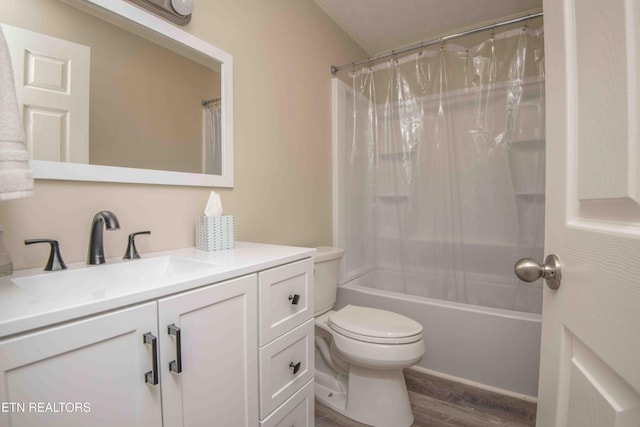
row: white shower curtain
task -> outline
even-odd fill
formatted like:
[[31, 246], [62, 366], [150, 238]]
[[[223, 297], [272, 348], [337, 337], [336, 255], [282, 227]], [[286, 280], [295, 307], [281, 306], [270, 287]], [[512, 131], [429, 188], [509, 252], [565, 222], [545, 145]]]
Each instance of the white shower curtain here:
[[221, 131], [221, 106], [220, 101], [212, 101], [203, 106], [204, 114], [204, 134], [202, 159], [202, 172], [207, 174], [222, 175], [222, 154]]
[[354, 95], [345, 112], [352, 121], [343, 147], [346, 164], [344, 175], [345, 249], [368, 261], [361, 265], [347, 265], [347, 275], [362, 275], [369, 286], [413, 295], [520, 311], [541, 312], [541, 284], [523, 284], [513, 274], [513, 265], [521, 256], [542, 259], [544, 228], [544, 56], [542, 31], [525, 27], [493, 36], [471, 49], [449, 44], [377, 65], [351, 71]]

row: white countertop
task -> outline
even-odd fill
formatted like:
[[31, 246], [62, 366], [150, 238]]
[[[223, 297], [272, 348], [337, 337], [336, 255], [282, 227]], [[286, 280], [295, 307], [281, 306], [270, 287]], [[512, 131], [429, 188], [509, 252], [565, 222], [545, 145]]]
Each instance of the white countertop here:
[[263, 270], [304, 258], [311, 257], [315, 254], [315, 249], [255, 243], [235, 242], [235, 248], [227, 250], [209, 252], [188, 248], [142, 254], [143, 259], [167, 256], [172, 256], [207, 263], [212, 265], [150, 285], [142, 281], [126, 287], [114, 287], [92, 288], [90, 292], [68, 293], [64, 295], [48, 294], [46, 298], [25, 290], [12, 280], [38, 276], [46, 279], [46, 275], [62, 274], [76, 270], [91, 269], [97, 272], [102, 268], [121, 263], [134, 263], [139, 261], [123, 261], [118, 258], [108, 259], [106, 264], [95, 266], [88, 266], [84, 263], [69, 264], [67, 270], [52, 272], [45, 272], [37, 268], [16, 271], [13, 275], [0, 278], [0, 338], [19, 333], [143, 302]]

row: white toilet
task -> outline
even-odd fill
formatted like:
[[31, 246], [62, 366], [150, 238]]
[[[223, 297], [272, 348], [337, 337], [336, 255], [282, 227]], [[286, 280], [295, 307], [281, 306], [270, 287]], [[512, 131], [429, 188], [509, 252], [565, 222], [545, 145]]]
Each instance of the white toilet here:
[[319, 247], [315, 259], [315, 368], [315, 397], [324, 404], [350, 418], [369, 425], [397, 427], [410, 426], [414, 421], [402, 370], [419, 362], [425, 351], [422, 334], [422, 325], [404, 316], [388, 311], [364, 307], [349, 305], [337, 311], [332, 310], [336, 300], [339, 266], [344, 250], [336, 248]]

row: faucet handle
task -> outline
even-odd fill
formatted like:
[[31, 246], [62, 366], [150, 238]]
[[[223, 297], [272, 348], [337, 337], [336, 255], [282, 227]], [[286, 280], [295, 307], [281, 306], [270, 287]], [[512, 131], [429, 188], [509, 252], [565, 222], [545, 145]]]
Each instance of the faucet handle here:
[[128, 240], [128, 244], [124, 255], [122, 260], [128, 260], [137, 259], [141, 258], [136, 248], [135, 243], [135, 236], [142, 234], [151, 234], [151, 231], [139, 231], [141, 232], [136, 232], [129, 234]]
[[50, 254], [46, 265], [44, 269], [46, 271], [53, 271], [62, 270], [67, 268], [61, 256], [59, 248], [59, 244], [57, 240], [45, 239], [29, 239], [24, 241], [25, 245], [28, 245], [38, 243], [49, 243], [51, 246]]

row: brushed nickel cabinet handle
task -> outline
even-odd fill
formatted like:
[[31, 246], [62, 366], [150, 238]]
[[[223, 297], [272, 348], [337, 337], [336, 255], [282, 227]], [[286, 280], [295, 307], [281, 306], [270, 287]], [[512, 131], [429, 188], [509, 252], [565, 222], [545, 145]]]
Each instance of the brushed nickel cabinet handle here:
[[153, 366], [151, 371], [145, 373], [145, 382], [154, 385], [158, 385], [158, 345], [157, 338], [149, 332], [143, 335], [143, 343], [148, 344], [152, 346], [152, 350]]
[[169, 370], [176, 373], [182, 373], [181, 342], [181, 329], [174, 324], [168, 325], [168, 334], [176, 336], [176, 347], [177, 349], [176, 360], [170, 361], [169, 364]]

